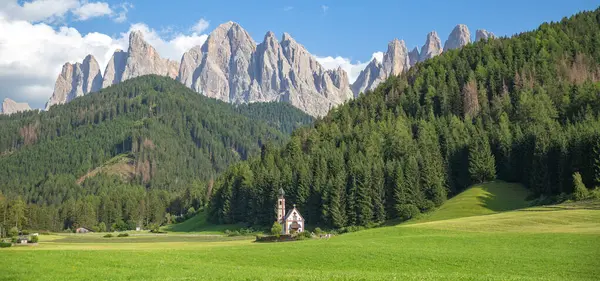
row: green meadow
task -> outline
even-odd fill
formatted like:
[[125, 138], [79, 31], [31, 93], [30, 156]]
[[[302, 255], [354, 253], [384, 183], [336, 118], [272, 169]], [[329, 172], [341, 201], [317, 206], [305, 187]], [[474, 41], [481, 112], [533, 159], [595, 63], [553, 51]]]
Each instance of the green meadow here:
[[448, 201], [438, 210], [409, 222], [336, 236], [332, 238], [279, 243], [252, 243], [253, 237], [228, 237], [216, 235], [222, 228], [207, 225], [202, 217], [178, 226], [164, 228], [173, 231], [165, 235], [134, 235], [124, 238], [102, 238], [101, 234], [42, 236], [39, 246], [15, 247], [0, 250], [3, 267], [0, 280], [257, 280], [597, 280], [600, 275], [600, 202], [569, 203], [558, 205], [527, 208], [526, 191], [522, 186], [498, 182], [494, 182], [473, 187]]

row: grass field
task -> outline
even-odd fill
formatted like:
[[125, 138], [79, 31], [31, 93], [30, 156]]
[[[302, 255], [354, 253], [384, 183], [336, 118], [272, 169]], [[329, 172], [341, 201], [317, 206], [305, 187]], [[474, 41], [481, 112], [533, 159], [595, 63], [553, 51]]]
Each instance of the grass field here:
[[232, 225], [220, 225], [210, 224], [207, 220], [207, 215], [205, 211], [202, 211], [193, 217], [181, 223], [177, 224], [168, 225], [160, 228], [162, 231], [173, 232], [195, 233], [202, 234], [222, 234], [226, 230], [237, 230], [244, 227], [243, 225], [234, 224]]
[[126, 238], [112, 238], [108, 243], [97, 236], [43, 236], [39, 247], [16, 247], [0, 250], [0, 258], [3, 262], [0, 280], [237, 280], [597, 280], [600, 275], [600, 202], [589, 202], [520, 209], [525, 204], [523, 187], [501, 183], [489, 183], [471, 189], [449, 201], [436, 212], [409, 223], [357, 232], [322, 240], [312, 240], [284, 243], [254, 243], [250, 240], [227, 240], [231, 238], [190, 234], [133, 236]]

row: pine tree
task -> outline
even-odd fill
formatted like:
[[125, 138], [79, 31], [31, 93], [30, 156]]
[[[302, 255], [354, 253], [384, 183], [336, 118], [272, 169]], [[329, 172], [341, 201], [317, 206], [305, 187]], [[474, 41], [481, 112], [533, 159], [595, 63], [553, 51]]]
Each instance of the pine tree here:
[[471, 178], [472, 182], [475, 184], [493, 180], [496, 178], [496, 174], [495, 159], [491, 152], [490, 147], [488, 140], [486, 136], [478, 136], [474, 141], [474, 143], [470, 146], [469, 151], [469, 168], [468, 168]]
[[573, 198], [575, 201], [579, 201], [587, 198], [589, 192], [588, 191], [584, 183], [583, 182], [581, 175], [579, 172], [577, 172], [573, 174]]
[[594, 161], [593, 165], [594, 175], [594, 182], [596, 186], [600, 186], [600, 136], [596, 136], [596, 138], [593, 153]]

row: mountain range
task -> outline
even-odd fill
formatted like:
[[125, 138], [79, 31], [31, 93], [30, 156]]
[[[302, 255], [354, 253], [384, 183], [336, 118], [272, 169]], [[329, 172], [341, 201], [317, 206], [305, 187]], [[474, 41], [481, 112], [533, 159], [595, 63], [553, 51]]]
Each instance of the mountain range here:
[[[209, 36], [203, 46], [196, 46], [184, 53], [180, 62], [165, 59], [146, 41], [140, 31], [130, 32], [128, 51], [116, 50], [107, 65], [103, 76], [95, 58], [90, 54], [80, 63], [65, 63], [56, 81], [54, 92], [46, 105], [46, 111], [54, 105], [66, 103], [78, 97], [138, 76], [153, 74], [170, 77], [199, 93], [209, 97], [236, 104], [277, 101], [286, 102], [313, 116], [323, 116], [332, 108], [364, 92], [372, 90], [388, 77], [402, 73], [417, 63], [436, 56], [443, 52], [461, 47], [471, 42], [471, 33], [466, 25], [456, 25], [443, 46], [435, 30], [429, 33], [421, 49], [415, 48], [409, 52], [404, 41], [395, 39], [390, 42], [381, 62], [374, 58], [360, 74], [354, 83], [350, 84], [348, 74], [340, 68], [328, 70], [324, 68], [308, 50], [285, 32], [279, 41], [273, 32], [267, 32], [262, 43], [257, 44], [245, 29], [235, 22], [228, 22], [218, 26]], [[485, 30], [476, 30], [476, 41], [495, 37], [492, 33]], [[10, 108], [3, 111], [10, 114]]]

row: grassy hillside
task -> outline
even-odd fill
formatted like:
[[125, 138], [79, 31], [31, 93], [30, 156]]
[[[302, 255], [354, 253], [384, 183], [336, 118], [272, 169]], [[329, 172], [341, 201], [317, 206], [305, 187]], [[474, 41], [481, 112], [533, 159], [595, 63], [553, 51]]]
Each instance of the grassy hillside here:
[[[116, 241], [103, 240], [96, 235], [62, 236], [42, 237], [42, 243], [36, 247], [0, 249], [0, 258], [4, 260], [3, 278], [25, 280], [41, 279], [50, 280], [62, 280], [66, 276], [73, 280], [83, 280], [93, 276], [114, 280], [142, 279], [147, 280], [177, 280], [186, 279], [209, 280], [522, 280], [597, 280], [600, 270], [600, 205], [595, 202], [531, 208], [486, 215], [476, 215], [472, 212], [462, 212], [469, 217], [463, 217], [455, 210], [469, 208], [486, 214], [491, 211], [481, 211], [480, 201], [475, 200], [487, 187], [475, 187], [461, 195], [461, 204], [450, 202], [438, 211], [438, 218], [456, 217], [451, 219], [378, 228], [320, 240], [311, 240], [288, 243], [253, 243], [249, 241], [214, 241], [214, 237], [182, 235], [152, 236], [134, 236]], [[514, 186], [516, 190], [509, 192], [510, 196], [496, 197], [496, 204], [513, 208], [512, 200], [521, 196], [520, 187]], [[280, 266], [288, 259], [293, 259], [293, 266]]]
[[515, 183], [508, 183], [499, 181], [474, 185], [458, 195], [450, 199], [439, 208], [432, 212], [424, 215], [415, 220], [415, 222], [422, 222], [444, 220], [465, 217], [492, 214], [500, 212], [524, 208], [528, 206], [526, 198], [530, 192], [522, 185]]
[[244, 224], [234, 224], [230, 225], [222, 224], [218, 225], [208, 222], [207, 218], [207, 214], [205, 211], [201, 211], [196, 215], [189, 219], [183, 222], [177, 224], [173, 224], [167, 225], [161, 228], [161, 230], [171, 232], [190, 232], [204, 234], [223, 234], [224, 230], [229, 230], [233, 231], [244, 227]]

